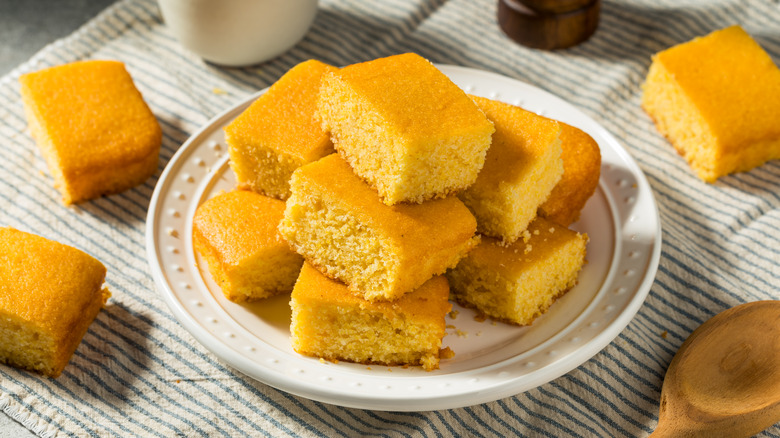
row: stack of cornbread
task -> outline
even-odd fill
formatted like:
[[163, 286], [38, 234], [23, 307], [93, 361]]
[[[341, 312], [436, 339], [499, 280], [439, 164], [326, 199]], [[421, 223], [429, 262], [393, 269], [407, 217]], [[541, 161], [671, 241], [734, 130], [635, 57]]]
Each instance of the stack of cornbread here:
[[338, 152], [297, 170], [291, 178], [291, 193], [279, 230], [291, 246], [306, 259], [308, 265], [292, 293], [292, 340], [295, 351], [324, 358], [391, 364], [420, 364], [426, 369], [437, 369], [450, 293], [447, 280], [439, 276], [455, 266], [478, 243], [476, 219], [456, 196], [447, 196], [472, 184], [481, 168], [494, 130], [493, 125], [466, 95], [430, 63], [417, 55], [407, 54], [354, 65], [323, 75], [316, 111]]
[[[393, 365], [422, 365], [427, 371], [438, 368], [450, 298], [499, 320], [526, 325], [546, 310], [554, 298], [573, 286], [584, 259], [586, 237], [567, 229], [595, 188], [601, 161], [596, 143], [581, 131], [503, 103], [465, 94], [431, 63], [415, 54], [402, 54], [336, 69], [313, 60], [295, 66], [225, 129], [232, 165], [240, 189], [219, 196], [199, 207], [194, 222], [194, 240], [227, 297], [237, 302], [292, 290], [291, 341], [296, 352], [325, 359]], [[571, 162], [561, 157], [564, 149], [572, 154]], [[292, 249], [278, 248], [281, 238]], [[557, 200], [547, 198], [560, 187]], [[562, 148], [561, 138], [573, 139]]]

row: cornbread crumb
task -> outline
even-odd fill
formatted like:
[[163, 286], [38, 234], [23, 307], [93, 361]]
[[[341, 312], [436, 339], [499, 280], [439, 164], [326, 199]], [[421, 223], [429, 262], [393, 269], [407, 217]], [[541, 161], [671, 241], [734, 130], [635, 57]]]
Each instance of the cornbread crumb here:
[[656, 127], [688, 162], [699, 178], [708, 183], [715, 182], [719, 177], [735, 172], [747, 171], [769, 160], [780, 158], [780, 123], [776, 120], [780, 110], [780, 71], [766, 52], [740, 26], [732, 26], [670, 48], [654, 55], [643, 89], [642, 107], [655, 122]]
[[434, 277], [419, 288], [392, 302], [370, 302], [350, 292], [344, 284], [327, 278], [309, 264], [305, 262], [293, 291], [290, 304], [292, 309], [291, 336], [293, 348], [300, 354], [367, 364], [372, 363], [387, 365], [419, 365], [429, 372], [439, 367], [439, 351], [445, 330], [445, 315], [452, 309], [448, 301], [449, 289], [446, 279], [441, 276]]
[[206, 261], [213, 277], [229, 300], [236, 302], [252, 301], [291, 291], [296, 280], [303, 261], [302, 257], [290, 250], [275, 227], [283, 216], [285, 202], [249, 191], [233, 190], [209, 199], [198, 207], [193, 218], [193, 242], [196, 249]]
[[563, 174], [562, 152], [560, 138], [561, 128], [558, 122], [540, 116], [513, 105], [476, 96], [470, 96], [494, 124], [496, 129], [483, 168], [474, 184], [458, 195], [476, 217], [479, 233], [500, 239], [507, 245], [526, 235], [524, 231], [536, 215], [538, 207], [545, 201]]
[[546, 311], [553, 302], [576, 284], [578, 274], [584, 262], [587, 236], [554, 224], [538, 216], [530, 225], [530, 229], [548, 229], [554, 226], [555, 230], [546, 241], [536, 236], [530, 240], [534, 250], [520, 258], [510, 247], [501, 246], [499, 240], [487, 238], [464, 258], [455, 269], [448, 271], [447, 275], [451, 284], [451, 299], [464, 306], [473, 307], [495, 319], [519, 325], [528, 325], [537, 317]]
[[456, 319], [459, 314], [459, 311], [457, 310], [452, 310], [449, 314], [450, 318], [454, 320], [455, 319]]
[[336, 153], [295, 170], [291, 182], [291, 194], [279, 230], [291, 247], [328, 276], [346, 283], [351, 290], [369, 300], [392, 300], [420, 286], [434, 275], [443, 274], [446, 269], [453, 267], [480, 239], [475, 235], [476, 221], [466, 207], [455, 197], [433, 200], [420, 204], [384, 205], [374, 191], [354, 174], [346, 162]]
[[123, 191], [144, 183], [157, 169], [162, 136], [160, 125], [134, 84], [124, 65], [117, 61], [90, 60], [61, 65], [20, 76], [21, 93], [30, 130], [47, 164], [55, 186], [62, 194], [63, 203], [67, 205]]
[[335, 148], [360, 177], [377, 190], [382, 201], [388, 205], [404, 202], [420, 203], [426, 200], [443, 197], [467, 187], [473, 183], [484, 162], [494, 129], [493, 125], [461, 89], [427, 60], [415, 54], [407, 53], [348, 66], [324, 75], [318, 103], [323, 129], [330, 132]]
[[241, 114], [225, 128], [225, 136], [229, 151], [231, 168], [235, 174], [239, 188], [251, 190], [283, 200], [290, 196], [289, 180], [294, 170], [333, 152], [332, 144], [328, 135], [321, 128], [315, 115], [320, 79], [323, 73], [337, 69], [314, 59], [298, 64], [287, 72]]
[[50, 377], [58, 377], [66, 366], [88, 328], [110, 296], [109, 290], [103, 287], [106, 269], [102, 263], [78, 249], [12, 228], [4, 227], [0, 229], [0, 362], [41, 373]]
[[450, 359], [454, 357], [455, 353], [450, 347], [446, 347], [440, 350], [440, 358], [443, 359]]

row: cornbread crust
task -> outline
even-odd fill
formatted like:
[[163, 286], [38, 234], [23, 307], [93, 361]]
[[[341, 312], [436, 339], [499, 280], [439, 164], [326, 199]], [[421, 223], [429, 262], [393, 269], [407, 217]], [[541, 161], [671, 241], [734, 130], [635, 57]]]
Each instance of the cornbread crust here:
[[0, 231], [0, 362], [38, 372], [50, 377], [58, 377], [66, 366], [89, 326], [110, 296], [108, 289], [102, 287], [107, 270], [99, 261], [78, 249], [8, 227], [2, 227]]
[[157, 170], [162, 134], [160, 126], [121, 62], [113, 61], [80, 61], [26, 74], [20, 77], [21, 93], [31, 134], [36, 141], [47, 164], [57, 189], [61, 192], [66, 205], [122, 191], [143, 183]]
[[562, 151], [562, 157], [564, 170], [561, 178], [550, 194], [546, 202], [539, 207], [538, 214], [554, 222], [564, 226], [568, 226], [579, 219], [580, 213], [590, 197], [594, 194], [600, 178], [601, 157], [599, 145], [591, 136], [579, 129], [559, 121], [561, 128], [560, 136]]
[[563, 166], [561, 142], [559, 138], [561, 131], [559, 123], [510, 104], [476, 96], [470, 96], [493, 123], [496, 129], [484, 166], [475, 183], [460, 194], [460, 198], [477, 218], [479, 233], [501, 239], [506, 245], [517, 240], [537, 214], [537, 208], [548, 199], [549, 194], [560, 180], [564, 170]]
[[198, 207], [193, 219], [193, 241], [195, 248], [206, 261], [213, 277], [229, 300], [236, 302], [252, 301], [291, 291], [304, 259], [290, 249], [277, 230], [277, 225], [282, 220], [285, 202], [249, 191], [233, 190], [210, 199]]
[[230, 156], [230, 166], [236, 175], [238, 188], [251, 190], [283, 200], [290, 196], [289, 181], [294, 169], [334, 152], [329, 136], [323, 131], [315, 114], [321, 75], [338, 69], [316, 60], [308, 60], [297, 65], [287, 72], [241, 114], [224, 129]]
[[466, 307], [473, 307], [491, 318], [518, 325], [529, 325], [539, 316], [547, 311], [555, 300], [576, 285], [579, 272], [584, 263], [588, 236], [574, 232], [538, 216], [529, 226], [529, 239], [516, 241], [513, 245], [505, 246], [497, 239], [483, 238], [481, 243], [462, 260], [455, 269], [450, 270], [447, 274], [451, 287], [451, 299]]
[[482, 167], [494, 128], [467, 95], [428, 61], [416, 54], [408, 53], [352, 65], [324, 74], [317, 106], [324, 130], [329, 131], [335, 148], [361, 178], [377, 190], [384, 203], [391, 205], [403, 202], [419, 203], [429, 199], [441, 198], [472, 185]]
[[388, 365], [420, 365], [427, 371], [438, 369], [442, 339], [445, 334], [445, 316], [452, 308], [448, 301], [449, 287], [446, 279], [441, 276], [434, 277], [417, 289], [392, 302], [370, 302], [351, 292], [344, 284], [328, 278], [309, 264], [305, 262], [291, 296], [292, 319], [291, 326], [291, 339], [294, 350], [301, 354], [332, 360], [342, 360], [366, 364], [374, 363]]
[[348, 164], [337, 153], [295, 170], [291, 182], [292, 194], [287, 203], [284, 217], [279, 227], [281, 233], [293, 249], [329, 277], [340, 280], [368, 300], [392, 300], [420, 286], [434, 275], [442, 274], [447, 268], [454, 267], [461, 258], [478, 243], [479, 237], [475, 235], [476, 221], [466, 207], [455, 197], [434, 200], [419, 204], [403, 204], [388, 206], [381, 202], [374, 191], [352, 172]]
[[780, 111], [780, 71], [766, 52], [740, 26], [732, 26], [668, 49], [655, 55], [643, 86], [642, 107], [653, 120], [659, 132], [667, 138], [702, 180], [710, 183], [727, 174], [749, 170], [769, 160], [780, 158], [780, 125], [777, 121], [777, 115]]

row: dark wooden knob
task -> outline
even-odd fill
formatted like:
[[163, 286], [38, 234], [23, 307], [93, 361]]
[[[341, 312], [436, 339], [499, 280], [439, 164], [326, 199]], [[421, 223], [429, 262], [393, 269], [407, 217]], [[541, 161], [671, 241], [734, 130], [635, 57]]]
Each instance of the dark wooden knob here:
[[548, 50], [560, 49], [573, 46], [587, 40], [595, 31], [598, 25], [601, 0], [498, 0], [498, 19], [499, 25], [506, 35], [521, 44], [529, 47]]

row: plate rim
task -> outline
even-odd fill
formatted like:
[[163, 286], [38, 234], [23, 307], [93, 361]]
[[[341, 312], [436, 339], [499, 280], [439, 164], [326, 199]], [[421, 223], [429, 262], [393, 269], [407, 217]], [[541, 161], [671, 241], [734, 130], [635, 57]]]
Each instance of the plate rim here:
[[[579, 347], [576, 352], [532, 372], [487, 386], [480, 386], [469, 392], [463, 392], [455, 396], [451, 394], [419, 396], [382, 395], [340, 394], [304, 383], [288, 376], [280, 383], [277, 373], [271, 372], [231, 348], [225, 348], [224, 343], [202, 326], [175, 297], [165, 277], [158, 255], [159, 248], [155, 239], [161, 198], [192, 147], [202, 138], [224, 125], [226, 119], [235, 117], [252, 102], [267, 91], [268, 87], [251, 94], [217, 114], [190, 136], [179, 148], [166, 165], [158, 180], [150, 201], [145, 233], [147, 257], [154, 282], [159, 292], [179, 323], [212, 354], [249, 377], [280, 390], [310, 399], [347, 407], [376, 410], [421, 411], [456, 408], [483, 403], [522, 393], [558, 378], [585, 363], [612, 342], [628, 325], [642, 306], [654, 282], [660, 260], [662, 241], [661, 225], [658, 207], [648, 181], [638, 164], [629, 153], [606, 128], [565, 100], [539, 87], [500, 74], [474, 68], [442, 64], [435, 65], [448, 75], [455, 73], [487, 78], [517, 86], [532, 88], [572, 109], [600, 130], [599, 135], [606, 139], [636, 179], [637, 188], [649, 197], [652, 218], [655, 223], [653, 246], [641, 282], [621, 313], [593, 337]], [[482, 368], [460, 372], [466, 374], [503, 364], [506, 360]], [[614, 258], [620, 255], [616, 247], [609, 270], [614, 270]], [[610, 205], [610, 211], [614, 221], [616, 213], [614, 206]], [[523, 379], [523, 386], [514, 381]], [[592, 307], [590, 302], [583, 313]], [[604, 184], [601, 175], [599, 185]], [[428, 376], [435, 379], [442, 376]], [[612, 201], [607, 195], [607, 203]], [[616, 238], [616, 246], [621, 242]]]

